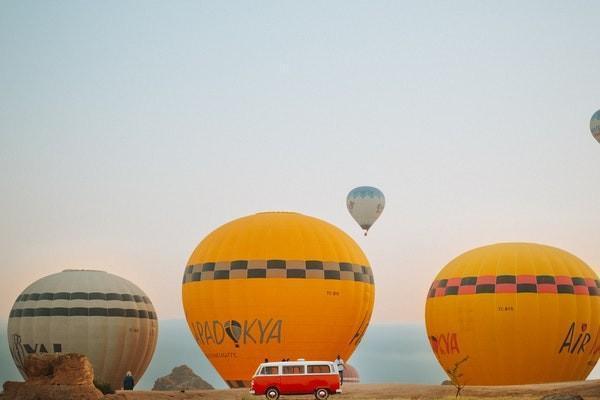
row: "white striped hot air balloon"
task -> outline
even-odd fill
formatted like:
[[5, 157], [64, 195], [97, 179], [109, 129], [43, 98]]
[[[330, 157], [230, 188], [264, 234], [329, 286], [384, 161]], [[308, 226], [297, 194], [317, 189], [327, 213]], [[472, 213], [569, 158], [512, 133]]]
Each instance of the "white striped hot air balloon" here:
[[600, 143], [600, 109], [593, 114], [593, 115], [590, 121], [590, 130], [594, 138]]
[[346, 201], [347, 208], [351, 215], [365, 232], [364, 233], [366, 237], [368, 231], [381, 214], [385, 206], [385, 198], [382, 192], [378, 188], [367, 186], [362, 186], [353, 189], [348, 193]]
[[23, 364], [26, 355], [34, 353], [80, 353], [86, 355], [93, 366], [95, 379], [100, 382], [108, 383], [115, 389], [121, 388], [123, 378], [129, 370], [138, 382], [150, 362], [156, 346], [158, 327], [156, 313], [152, 304], [144, 292], [130, 281], [109, 273], [93, 270], [65, 270], [40, 279], [28, 286], [18, 297], [10, 313], [7, 329], [9, 345], [14, 362], [25, 379]]

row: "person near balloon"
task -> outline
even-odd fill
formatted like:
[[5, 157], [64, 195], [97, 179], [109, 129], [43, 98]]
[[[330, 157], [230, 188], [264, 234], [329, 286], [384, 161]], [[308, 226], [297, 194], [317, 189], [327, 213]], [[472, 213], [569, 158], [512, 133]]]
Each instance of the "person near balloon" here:
[[123, 389], [126, 390], [133, 390], [134, 386], [134, 379], [131, 372], [129, 371], [128, 371], [125, 376], [123, 382]]
[[334, 362], [336, 365], [337, 366], [340, 378], [340, 385], [343, 385], [344, 379], [344, 362], [338, 353], [336, 360]]

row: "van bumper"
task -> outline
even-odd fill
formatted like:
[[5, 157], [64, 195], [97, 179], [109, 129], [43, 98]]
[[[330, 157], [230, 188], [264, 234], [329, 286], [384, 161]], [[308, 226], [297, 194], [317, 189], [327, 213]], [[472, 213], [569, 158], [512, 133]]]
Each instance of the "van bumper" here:
[[250, 394], [254, 395], [255, 394], [255, 390], [254, 389], [250, 389], [249, 392]]
[[339, 389], [336, 389], [336, 394], [341, 394], [342, 393], [342, 389], [341, 388], [337, 388]]

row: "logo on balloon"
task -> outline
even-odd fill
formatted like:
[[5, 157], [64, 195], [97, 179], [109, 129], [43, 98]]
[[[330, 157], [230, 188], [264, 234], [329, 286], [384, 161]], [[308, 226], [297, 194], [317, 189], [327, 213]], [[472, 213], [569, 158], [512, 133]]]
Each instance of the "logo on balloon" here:
[[25, 351], [21, 343], [21, 339], [20, 335], [14, 334], [12, 336], [12, 340], [10, 344], [10, 351], [14, 361], [17, 367], [22, 373], [24, 372], [23, 367], [24, 365]]
[[566, 335], [558, 352], [560, 354], [566, 349], [565, 353], [578, 354], [586, 351], [585, 346], [592, 340], [592, 336], [587, 330], [587, 323], [582, 323], [578, 331], [577, 326], [574, 321], [570, 326]]
[[444, 334], [441, 334], [437, 336], [430, 336], [429, 339], [433, 350], [436, 355], [443, 355], [456, 353], [460, 353], [458, 338], [456, 333], [448, 333]]
[[[39, 344], [38, 343], [32, 344], [22, 343], [22, 339], [20, 335], [16, 334], [11, 335], [10, 350], [12, 357], [18, 369], [24, 374], [24, 362], [27, 355], [37, 353], [49, 353], [47, 346], [43, 343]], [[51, 347], [54, 353], [58, 353], [62, 352], [62, 344], [58, 343], [54, 343]]]
[[347, 205], [348, 210], [351, 211], [353, 210], [354, 206], [354, 201], [352, 201], [348, 200]]
[[224, 327], [226, 334], [232, 339], [235, 344], [235, 347], [239, 347], [239, 340], [242, 330], [241, 324], [238, 321], [232, 320], [225, 322]]
[[233, 319], [222, 322], [218, 320], [206, 321], [195, 321], [192, 325], [192, 330], [197, 343], [201, 345], [220, 345], [224, 343], [233, 343], [237, 349], [240, 345], [253, 344], [266, 344], [274, 342], [281, 343], [282, 337], [282, 329], [283, 321], [270, 318], [267, 320], [255, 319], [238, 321]]

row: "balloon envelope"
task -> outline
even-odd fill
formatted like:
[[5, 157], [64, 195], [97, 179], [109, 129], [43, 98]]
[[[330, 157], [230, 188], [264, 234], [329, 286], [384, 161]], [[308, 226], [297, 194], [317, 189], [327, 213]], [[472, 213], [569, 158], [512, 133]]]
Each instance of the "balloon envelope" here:
[[18, 297], [10, 313], [7, 330], [10, 350], [15, 364], [25, 379], [22, 362], [29, 353], [80, 353], [86, 355], [92, 364], [96, 381], [108, 383], [115, 389], [121, 388], [123, 378], [129, 370], [138, 382], [151, 360], [156, 345], [158, 330], [155, 309], [145, 293], [130, 281], [102, 271], [86, 270], [67, 270], [44, 277], [28, 286]]
[[295, 213], [260, 213], [232, 221], [220, 227], [204, 238], [191, 255], [184, 273], [182, 289], [183, 304], [189, 328], [202, 351], [230, 387], [249, 386], [251, 378], [257, 367], [265, 358], [275, 362], [283, 359], [334, 360], [338, 354], [347, 360], [359, 343], [369, 323], [374, 301], [374, 289], [373, 276], [367, 259], [357, 244], [340, 229], [322, 220]]
[[451, 378], [464, 385], [505, 385], [584, 380], [596, 364], [600, 353], [600, 311], [599, 282], [596, 273], [582, 261], [573, 255], [557, 248], [532, 243], [501, 243], [472, 250], [457, 257], [441, 270], [431, 286], [426, 303], [426, 327], [432, 350], [441, 365]]
[[360, 383], [360, 376], [356, 368], [353, 366], [347, 363], [345, 363], [344, 368], [344, 383]]
[[600, 143], [600, 109], [593, 114], [593, 115], [590, 121], [590, 129], [592, 134], [596, 140]]
[[365, 234], [379, 217], [381, 214], [385, 206], [385, 198], [382, 192], [378, 188], [367, 186], [362, 186], [353, 189], [348, 193], [346, 201], [348, 210], [357, 223], [365, 230]]

